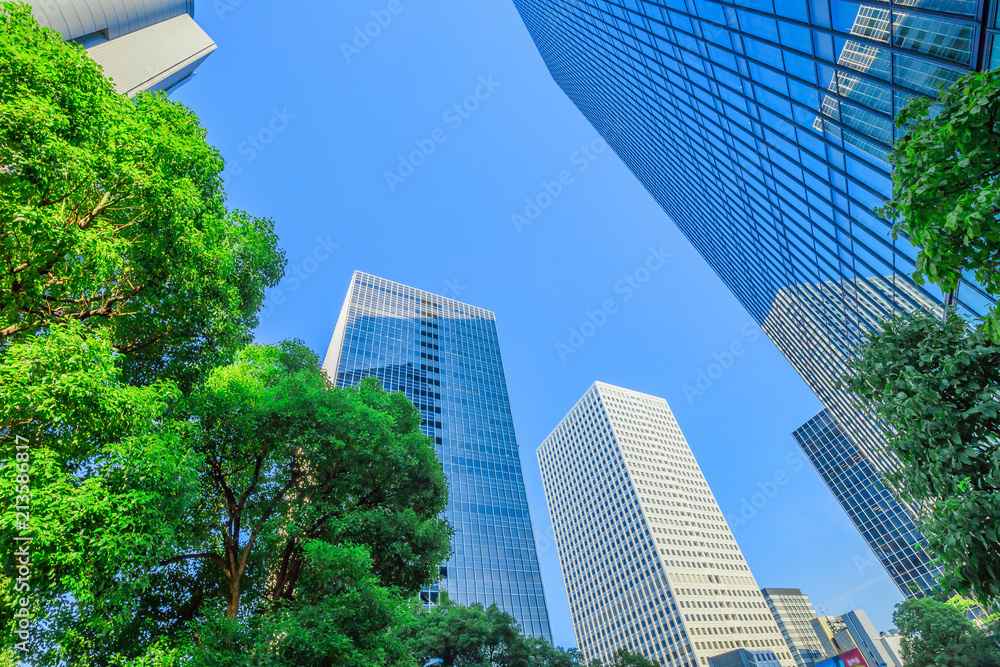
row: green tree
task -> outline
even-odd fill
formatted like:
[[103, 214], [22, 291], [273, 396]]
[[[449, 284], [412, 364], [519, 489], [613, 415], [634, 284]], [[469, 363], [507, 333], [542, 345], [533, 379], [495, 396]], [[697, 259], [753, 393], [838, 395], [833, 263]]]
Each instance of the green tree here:
[[180, 394], [169, 381], [139, 388], [124, 384], [107, 332], [87, 333], [81, 322], [70, 320], [54, 325], [7, 350], [0, 365], [0, 541], [11, 546], [17, 536], [31, 536], [29, 591], [18, 585], [16, 565], [9, 550], [0, 563], [0, 645], [13, 646], [16, 600], [30, 599], [34, 630], [33, 655], [50, 652], [54, 664], [75, 646], [101, 644], [131, 619], [131, 601], [145, 589], [149, 571], [178, 548], [174, 533], [195, 498], [197, 459], [183, 443], [183, 426], [165, 418]]
[[984, 330], [970, 330], [965, 319], [951, 311], [944, 321], [923, 311], [886, 321], [881, 329], [871, 332], [852, 365], [856, 375], [847, 379], [847, 386], [859, 396], [864, 406], [887, 426], [887, 447], [898, 459], [899, 469], [885, 480], [902, 500], [915, 504], [931, 551], [940, 557], [947, 572], [942, 586], [986, 603], [1000, 598], [1000, 524], [1000, 448], [997, 438], [1000, 422], [1000, 348]]
[[[897, 125], [907, 131], [896, 143], [889, 159], [893, 167], [893, 194], [878, 213], [894, 223], [894, 236], [903, 233], [918, 249], [914, 278], [920, 284], [928, 280], [948, 292], [957, 289], [961, 278], [970, 275], [990, 294], [1000, 294], [1000, 226], [996, 223], [1000, 208], [1000, 135], [997, 121], [1000, 110], [1000, 73], [1000, 69], [987, 72], [972, 72], [962, 77], [935, 100], [919, 97], [912, 97], [896, 119]], [[993, 316], [987, 325], [995, 336], [1000, 334]]]
[[902, 636], [903, 662], [909, 667], [1000, 667], [1000, 653], [995, 642], [964, 616], [963, 612], [952, 605], [929, 598], [911, 599], [899, 605], [894, 615], [894, 620]]
[[[218, 663], [218, 651], [259, 659], [261, 652], [272, 652], [286, 664], [317, 664], [312, 659], [299, 663], [290, 654], [312, 655], [326, 665], [382, 636], [364, 655], [376, 665], [392, 647], [387, 629], [396, 622], [401, 601], [433, 582], [450, 549], [450, 529], [440, 516], [446, 504], [448, 486], [430, 440], [420, 430], [421, 414], [401, 393], [387, 394], [373, 377], [352, 389], [332, 387], [314, 353], [295, 342], [272, 346], [250, 346], [239, 353], [234, 364], [217, 369], [177, 407], [174, 418], [189, 425], [185, 443], [200, 461], [198, 500], [179, 532], [180, 549], [151, 574], [152, 592], [140, 599], [133, 628], [121, 637], [188, 636]], [[304, 628], [316, 628], [311, 640]]]
[[408, 610], [397, 590], [385, 587], [374, 572], [369, 549], [358, 546], [340, 546], [317, 540], [304, 543], [301, 574], [294, 595], [281, 606], [252, 618], [225, 618], [215, 615], [203, 622], [198, 631], [199, 647], [191, 652], [193, 664], [206, 667], [239, 666], [293, 667], [307, 665], [350, 665], [358, 667], [383, 667], [393, 665], [416, 667], [412, 657], [393, 629], [408, 620]]
[[192, 111], [160, 94], [142, 94], [131, 100], [117, 92], [80, 45], [64, 43], [56, 31], [39, 27], [27, 5], [0, 1], [0, 350], [56, 323], [73, 319], [91, 330], [106, 329], [128, 383], [147, 383], [169, 375], [189, 385], [200, 371], [227, 362], [249, 339], [266, 289], [279, 281], [285, 264], [270, 221], [227, 209], [220, 174], [225, 164], [217, 151], [206, 143], [206, 134]]
[[[201, 385], [183, 397], [169, 381], [142, 388], [124, 384], [106, 333], [89, 334], [81, 323], [70, 319], [33, 336], [31, 343], [12, 346], [0, 373], [0, 425], [18, 424], [30, 444], [32, 534], [32, 617], [36, 664], [113, 665], [195, 664], [208, 665], [410, 664], [413, 658], [391, 629], [406, 621], [406, 599], [433, 582], [449, 550], [450, 530], [440, 516], [446, 504], [447, 484], [430, 440], [420, 432], [420, 412], [401, 394], [387, 394], [373, 378], [350, 390], [332, 387], [313, 353], [297, 343], [244, 348], [233, 364], [212, 370]], [[0, 471], [0, 537], [9, 545], [20, 530], [15, 509], [22, 481], [8, 463]], [[0, 576], [4, 646], [12, 636], [16, 594], [14, 564], [5, 558]]]
[[611, 662], [608, 667], [659, 667], [658, 661], [651, 661], [641, 654], [635, 654], [630, 652], [625, 649], [619, 649], [614, 655]]
[[466, 607], [455, 603], [443, 595], [441, 602], [437, 607], [415, 610], [413, 623], [402, 632], [419, 664], [424, 664], [434, 658], [443, 659], [445, 667], [518, 667], [528, 665], [531, 652], [529, 643], [521, 633], [514, 618], [493, 605], [486, 608], [480, 604]]
[[[485, 608], [481, 603], [466, 607], [456, 604], [442, 594], [442, 601], [437, 607], [413, 609], [410, 623], [400, 627], [399, 633], [421, 666], [433, 658], [443, 659], [445, 667], [579, 667], [602, 667], [599, 660], [584, 663], [577, 649], [565, 650], [554, 646], [544, 639], [523, 636], [513, 616], [499, 610], [495, 605]], [[648, 661], [645, 657], [619, 649], [608, 667], [656, 667], [658, 663]]]

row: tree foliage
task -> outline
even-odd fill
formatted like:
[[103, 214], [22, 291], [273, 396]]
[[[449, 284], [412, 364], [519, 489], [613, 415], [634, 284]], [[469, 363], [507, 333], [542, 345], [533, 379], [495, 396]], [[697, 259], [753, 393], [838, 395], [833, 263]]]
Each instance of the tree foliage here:
[[893, 167], [893, 195], [878, 212], [895, 223], [894, 234], [904, 233], [918, 249], [915, 278], [919, 285], [928, 280], [948, 291], [957, 289], [961, 277], [974, 275], [977, 282], [991, 294], [1000, 294], [1000, 226], [997, 221], [1000, 205], [1000, 69], [987, 72], [972, 72], [962, 77], [935, 100], [913, 96], [895, 120], [906, 132], [896, 143], [889, 159]]
[[1000, 348], [984, 330], [971, 330], [966, 320], [952, 311], [944, 321], [923, 311], [886, 321], [880, 330], [871, 332], [853, 363], [855, 375], [846, 382], [872, 414], [887, 425], [887, 447], [899, 459], [899, 470], [885, 479], [901, 499], [919, 506], [919, 517], [931, 550], [940, 557], [947, 572], [942, 586], [985, 602], [1000, 599], [1000, 446], [997, 439], [1000, 424]]
[[908, 667], [1000, 667], [1000, 650], [994, 640], [964, 616], [962, 611], [950, 604], [940, 602], [932, 598], [910, 599], [899, 605], [894, 615], [894, 620], [902, 636], [903, 663]]
[[[172, 552], [172, 531], [182, 521], [195, 485], [194, 454], [182, 445], [181, 429], [163, 419], [178, 395], [170, 382], [137, 388], [123, 384], [109, 338], [102, 333], [85, 335], [83, 324], [72, 320], [51, 327], [8, 349], [0, 364], [0, 436], [0, 482], [0, 541], [13, 546], [15, 536], [30, 534], [32, 612], [37, 627], [46, 624], [53, 630], [33, 646], [36, 651], [50, 651], [57, 657], [66, 647], [106, 642], [109, 631], [130, 619], [130, 602], [144, 589], [149, 570]], [[0, 623], [5, 641], [12, 637], [14, 601], [21, 597], [14, 589], [15, 562], [5, 556], [0, 571]], [[25, 479], [15, 467], [17, 442], [27, 443]], [[18, 515], [17, 506], [26, 506], [28, 516]], [[23, 440], [8, 436], [16, 432]]]
[[118, 93], [80, 46], [63, 42], [57, 31], [40, 28], [27, 5], [0, 2], [0, 349], [59, 322], [73, 319], [92, 329], [106, 329], [128, 382], [146, 382], [169, 376], [190, 382], [198, 372], [227, 361], [238, 347], [248, 343], [266, 289], [280, 279], [284, 263], [270, 221], [226, 209], [220, 174], [225, 164], [217, 151], [205, 142], [206, 134], [192, 111], [160, 94], [142, 94], [132, 100]]
[[161, 637], [187, 638], [205, 664], [251, 665], [271, 654], [274, 664], [329, 664], [343, 658], [349, 664], [376, 664], [401, 650], [387, 632], [397, 621], [403, 599], [433, 582], [450, 549], [450, 530], [441, 516], [448, 496], [444, 475], [429, 439], [420, 432], [420, 413], [401, 393], [387, 394], [374, 378], [353, 389], [331, 387], [314, 354], [296, 342], [273, 346], [250, 346], [238, 353], [235, 363], [211, 371], [205, 382], [173, 407], [171, 418], [184, 426], [182, 446], [197, 463], [196, 498], [173, 531], [172, 550], [144, 575], [148, 585], [127, 607], [131, 621], [118, 629], [115, 641], [104, 642], [104, 654], [123, 653]]
[[[442, 659], [445, 667], [601, 667], [601, 661], [595, 660], [585, 663], [576, 649], [563, 650], [540, 638], [523, 636], [513, 617], [492, 605], [488, 607], [478, 604], [466, 607], [453, 603], [443, 594], [441, 604], [432, 608], [417, 608], [412, 610], [412, 621], [401, 628], [400, 633], [419, 665], [425, 664], [432, 659]], [[655, 667], [659, 664], [652, 661], [621, 648], [607, 667]]]
[[[203, 384], [184, 397], [168, 382], [140, 388], [122, 383], [108, 336], [87, 334], [81, 323], [70, 320], [11, 348], [0, 369], [0, 424], [30, 424], [30, 482], [33, 619], [37, 664], [115, 665], [127, 661], [188, 659], [205, 665], [408, 664], [409, 654], [391, 629], [403, 622], [406, 598], [434, 581], [440, 563], [448, 556], [450, 530], [440, 516], [446, 504], [447, 485], [430, 440], [419, 431], [420, 413], [402, 394], [387, 394], [373, 378], [350, 390], [331, 387], [314, 354], [297, 343], [247, 347], [231, 365], [212, 370]], [[10, 545], [20, 529], [14, 508], [21, 486], [9, 463], [0, 470], [0, 538]], [[4, 558], [2, 619], [5, 639], [13, 631], [13, 562]], [[4, 461], [13, 461], [13, 439], [4, 439]]]

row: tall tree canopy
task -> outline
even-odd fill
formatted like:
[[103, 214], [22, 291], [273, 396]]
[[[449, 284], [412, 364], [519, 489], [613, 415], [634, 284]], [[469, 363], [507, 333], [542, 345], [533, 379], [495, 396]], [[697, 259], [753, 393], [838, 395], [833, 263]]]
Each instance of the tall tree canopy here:
[[27, 5], [0, 1], [0, 349], [68, 318], [82, 323], [89, 329], [106, 328], [129, 382], [147, 382], [170, 375], [188, 383], [200, 371], [226, 361], [249, 339], [266, 289], [279, 281], [285, 264], [269, 221], [227, 209], [220, 176], [225, 164], [217, 151], [206, 143], [206, 134], [192, 111], [160, 94], [142, 94], [131, 100], [117, 93], [81, 46], [65, 43], [56, 31], [39, 27]]
[[856, 393], [873, 416], [887, 425], [887, 447], [899, 460], [899, 470], [886, 478], [900, 498], [919, 507], [919, 518], [932, 551], [942, 559], [947, 575], [942, 585], [986, 603], [1000, 599], [1000, 443], [1000, 348], [986, 331], [970, 329], [966, 320], [951, 311], [945, 321], [923, 311], [884, 322], [882, 329], [870, 333], [853, 365], [856, 374], [847, 380], [849, 388]]

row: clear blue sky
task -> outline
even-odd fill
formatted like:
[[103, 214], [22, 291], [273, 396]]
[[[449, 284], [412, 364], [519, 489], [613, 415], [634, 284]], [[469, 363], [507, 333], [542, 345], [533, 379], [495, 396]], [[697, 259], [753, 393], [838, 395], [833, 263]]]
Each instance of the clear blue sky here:
[[[510, 0], [397, 0], [391, 19], [363, 49], [344, 51], [373, 15], [389, 9], [389, 0], [342, 3], [298, 2], [278, 5], [257, 0], [198, 0], [196, 18], [220, 47], [174, 98], [193, 107], [229, 164], [229, 204], [275, 220], [290, 272], [256, 333], [260, 343], [299, 337], [323, 356], [353, 271], [358, 269], [490, 309], [496, 316], [555, 642], [570, 647], [575, 641], [535, 453], [536, 447], [595, 379], [668, 399], [725, 515], [738, 516], [742, 505], [780, 472], [788, 478], [735, 534], [761, 587], [801, 587], [823, 614], [865, 608], [878, 629], [888, 629], [900, 594], [789, 434], [822, 407], [774, 346], [758, 331], [745, 311], [612, 152], [581, 152], [598, 136], [551, 79]], [[616, 310], [576, 352], [560, 356], [558, 344], [570, 345], [571, 331], [610, 298]], [[746, 349], [701, 396], [684, 390], [736, 341]], [[637, 292], [616, 291], [616, 284], [636, 271], [660, 247], [671, 255]], [[543, 182], [556, 194], [544, 209], [526, 211], [526, 199], [545, 193]], [[434, 148], [411, 173], [398, 162], [419, 148]], [[535, 219], [518, 229], [511, 216], [528, 212]]]

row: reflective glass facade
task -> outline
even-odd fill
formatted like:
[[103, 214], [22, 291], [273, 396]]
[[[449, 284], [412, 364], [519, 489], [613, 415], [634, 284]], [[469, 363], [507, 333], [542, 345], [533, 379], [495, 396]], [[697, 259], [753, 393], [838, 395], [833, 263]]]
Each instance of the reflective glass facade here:
[[926, 541], [913, 522], [911, 509], [897, 500], [883, 484], [880, 476], [864, 452], [854, 445], [827, 411], [823, 411], [795, 432], [794, 437], [903, 594], [909, 597], [929, 595], [942, 571], [928, 551]]
[[757, 584], [666, 400], [597, 381], [538, 448], [538, 456], [579, 649], [586, 660], [596, 658], [609, 665], [616, 650], [626, 648], [668, 667], [708, 667], [710, 658], [741, 649], [769, 657], [768, 667], [794, 667], [795, 661], [765, 603]]
[[[402, 391], [420, 409], [423, 419], [422, 431], [433, 438], [449, 484], [449, 504], [445, 515], [454, 528], [453, 555], [443, 570], [440, 585], [454, 601], [466, 605], [474, 603], [493, 604], [514, 616], [525, 633], [552, 640], [501, 358], [494, 313], [367, 274], [355, 272], [323, 367], [338, 386], [350, 386], [369, 376], [377, 377], [388, 391]], [[435, 604], [438, 591], [424, 592], [425, 601]]]
[[[855, 400], [835, 386], [866, 331], [886, 316], [918, 308], [942, 309], [944, 298], [937, 290], [912, 283], [916, 250], [906, 239], [892, 240], [889, 225], [873, 212], [891, 193], [890, 167], [884, 160], [896, 131], [892, 119], [911, 95], [931, 95], [969, 70], [990, 66], [997, 22], [994, 0], [904, 0], [855, 2], [835, 0], [513, 0], [555, 80], [612, 147], [808, 383], [877, 475], [895, 467], [876, 426], [854, 409]], [[972, 318], [985, 312], [993, 303], [975, 284], [963, 282], [954, 299], [959, 311]]]

